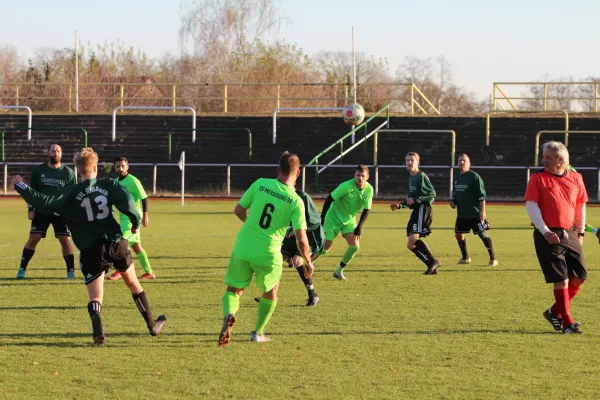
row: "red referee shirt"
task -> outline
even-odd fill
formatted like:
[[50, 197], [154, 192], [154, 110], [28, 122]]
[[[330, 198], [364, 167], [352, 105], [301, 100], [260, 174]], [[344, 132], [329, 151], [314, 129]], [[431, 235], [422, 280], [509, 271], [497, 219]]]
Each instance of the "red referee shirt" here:
[[525, 201], [530, 201], [538, 203], [544, 221], [547, 227], [569, 229], [574, 225], [575, 217], [575, 209], [577, 204], [585, 204], [588, 200], [587, 193], [581, 175], [573, 171], [567, 170], [564, 176], [558, 176], [545, 171], [531, 175], [527, 188], [525, 196]]

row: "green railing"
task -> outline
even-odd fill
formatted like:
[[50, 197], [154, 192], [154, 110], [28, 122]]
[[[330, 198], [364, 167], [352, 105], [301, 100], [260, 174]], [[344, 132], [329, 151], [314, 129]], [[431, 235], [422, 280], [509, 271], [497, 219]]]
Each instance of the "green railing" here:
[[171, 161], [172, 157], [172, 133], [183, 132], [206, 131], [210, 132], [213, 131], [240, 131], [247, 132], [248, 134], [249, 147], [248, 148], [248, 160], [251, 161], [252, 155], [252, 134], [250, 129], [244, 128], [197, 128], [193, 129], [181, 128], [172, 128], [168, 133], [168, 160]]
[[30, 129], [33, 131], [49, 132], [64, 131], [79, 131], [82, 133], [84, 140], [84, 147], [88, 147], [88, 133], [86, 129], [82, 127], [55, 127], [51, 128], [47, 127], [35, 127], [28, 128], [30, 127], [10, 128], [3, 128], [1, 133], [2, 149], [2, 162], [6, 161], [5, 160], [5, 133], [8, 132], [22, 131], [26, 131]]
[[362, 123], [356, 126], [349, 132], [315, 156], [306, 166], [316, 165], [316, 182], [318, 185], [318, 163], [320, 158], [334, 148], [339, 145], [340, 147], [340, 156], [344, 153], [343, 145], [343, 141], [349, 137], [353, 135], [360, 129], [364, 127], [365, 131], [365, 136], [369, 135], [368, 134], [368, 123], [377, 117], [385, 111], [386, 113], [386, 125], [389, 129], [390, 113], [390, 108], [393, 102], [388, 102], [385, 106], [375, 113], [369, 118]]

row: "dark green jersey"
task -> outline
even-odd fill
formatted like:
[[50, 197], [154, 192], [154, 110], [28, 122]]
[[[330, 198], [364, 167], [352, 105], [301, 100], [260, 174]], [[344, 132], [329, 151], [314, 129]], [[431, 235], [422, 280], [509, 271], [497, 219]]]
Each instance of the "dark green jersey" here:
[[[46, 162], [35, 167], [32, 172], [30, 183], [31, 188], [41, 193], [50, 195], [54, 194], [63, 188], [75, 184], [75, 175], [73, 170], [69, 167], [63, 164], [58, 168], [51, 168]], [[28, 207], [31, 209], [33, 208], [30, 204]]]
[[15, 190], [34, 208], [56, 213], [62, 216], [72, 233], [73, 241], [80, 251], [90, 247], [97, 240], [111, 241], [115, 242], [121, 239], [122, 235], [120, 227], [113, 215], [112, 210], [113, 205], [122, 213], [128, 216], [134, 227], [139, 227], [141, 218], [131, 195], [115, 180], [107, 178], [87, 180], [75, 185], [65, 187], [52, 195], [44, 194], [37, 191], [23, 182], [15, 185]]
[[409, 184], [409, 196], [416, 202], [408, 208], [418, 208], [420, 204], [427, 204], [431, 205], [434, 201], [436, 193], [427, 175], [423, 171], [419, 171], [416, 175], [410, 175], [408, 182]]
[[320, 214], [312, 198], [305, 192], [296, 189], [296, 192], [303, 202], [305, 206], [305, 217], [307, 225], [307, 231], [312, 231], [319, 228], [321, 225], [321, 219]]
[[480, 218], [480, 202], [486, 199], [486, 193], [483, 181], [479, 175], [473, 171], [469, 171], [464, 174], [460, 174], [455, 177], [453, 186], [452, 201], [457, 205], [457, 216], [460, 218]]

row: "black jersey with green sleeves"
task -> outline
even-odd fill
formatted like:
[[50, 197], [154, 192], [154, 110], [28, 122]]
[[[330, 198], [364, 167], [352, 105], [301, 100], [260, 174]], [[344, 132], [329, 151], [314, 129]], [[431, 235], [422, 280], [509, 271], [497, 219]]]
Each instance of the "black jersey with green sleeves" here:
[[426, 204], [431, 205], [434, 201], [436, 193], [427, 175], [423, 171], [419, 171], [416, 175], [410, 175], [408, 180], [409, 186], [409, 197], [413, 198], [414, 203], [408, 207], [412, 209], [417, 208], [422, 204]]
[[480, 219], [480, 202], [486, 199], [486, 193], [483, 181], [479, 175], [473, 171], [468, 170], [465, 174], [460, 174], [454, 178], [453, 187], [452, 200], [457, 207], [457, 218], [471, 218]]
[[56, 213], [62, 216], [71, 230], [74, 243], [81, 250], [88, 248], [98, 240], [107, 242], [120, 240], [122, 236], [120, 227], [113, 215], [112, 210], [113, 205], [122, 213], [128, 216], [134, 227], [139, 227], [141, 216], [130, 194], [116, 180], [108, 178], [87, 180], [75, 185], [65, 187], [52, 195], [43, 194], [22, 182], [14, 186], [17, 192], [30, 204], [37, 209]]
[[[30, 181], [30, 186], [35, 190], [41, 193], [51, 195], [63, 188], [75, 184], [75, 175], [73, 170], [69, 167], [63, 164], [58, 168], [51, 168], [46, 162], [37, 166], [33, 169]], [[28, 208], [32, 209], [31, 204]]]

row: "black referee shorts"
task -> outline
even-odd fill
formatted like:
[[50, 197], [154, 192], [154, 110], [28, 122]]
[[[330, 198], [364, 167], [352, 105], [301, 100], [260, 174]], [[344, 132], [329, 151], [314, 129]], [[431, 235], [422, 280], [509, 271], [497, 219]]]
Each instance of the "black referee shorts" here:
[[546, 283], [557, 283], [576, 277], [586, 280], [587, 276], [582, 247], [575, 229], [564, 230], [551, 228], [550, 230], [558, 235], [561, 239], [558, 244], [549, 244], [541, 232], [535, 229], [533, 234], [535, 249]]

